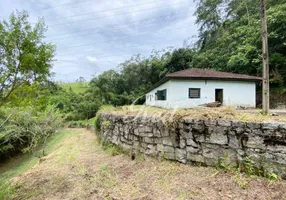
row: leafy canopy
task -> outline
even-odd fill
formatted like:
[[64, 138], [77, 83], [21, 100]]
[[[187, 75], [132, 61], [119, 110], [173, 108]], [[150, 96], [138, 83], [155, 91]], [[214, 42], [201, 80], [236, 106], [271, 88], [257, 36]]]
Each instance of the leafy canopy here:
[[44, 33], [46, 29], [44, 22], [40, 19], [33, 27], [28, 20], [29, 16], [26, 11], [20, 12], [12, 13], [8, 21], [4, 20], [0, 21], [0, 106], [6, 102], [14, 91], [24, 85], [28, 85], [34, 83], [39, 83], [45, 81], [51, 74], [50, 70], [52, 66], [52, 62], [55, 50], [55, 46], [49, 43], [44, 42]]

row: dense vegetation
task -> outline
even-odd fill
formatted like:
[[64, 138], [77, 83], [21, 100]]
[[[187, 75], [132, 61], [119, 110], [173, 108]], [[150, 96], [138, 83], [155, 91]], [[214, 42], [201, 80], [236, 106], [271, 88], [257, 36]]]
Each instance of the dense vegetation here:
[[53, 90], [51, 89], [54, 85], [48, 81], [51, 74], [52, 61], [55, 49], [54, 45], [43, 42], [44, 33], [46, 30], [44, 22], [40, 21], [33, 26], [28, 21], [28, 14], [25, 12], [12, 13], [8, 21], [0, 21], [0, 160], [21, 151], [26, 152], [34, 152], [35, 148], [41, 145], [44, 153], [45, 146], [47, 138], [56, 132], [57, 128], [61, 126], [62, 116], [52, 105], [48, 103], [50, 101], [49, 96]]
[[[216, 70], [262, 76], [260, 7], [258, 0], [197, 0], [197, 9], [195, 13], [199, 27], [199, 38], [195, 45], [191, 46], [185, 43], [184, 47], [176, 49], [171, 48], [158, 51], [154, 50], [148, 58], [141, 55], [135, 55], [112, 70], [108, 70], [91, 80], [86, 87], [86, 82], [82, 77], [77, 81], [85, 87], [82, 93], [50, 81], [52, 64], [55, 50], [55, 46], [43, 40], [46, 27], [42, 20], [32, 26], [28, 20], [29, 15], [25, 12], [13, 13], [8, 21], [0, 21], [0, 153], [0, 157], [9, 155], [19, 151], [30, 151], [39, 144], [44, 144], [47, 137], [55, 133], [60, 124], [62, 117], [66, 120], [82, 120], [92, 118], [102, 105], [110, 104], [116, 106], [134, 103], [143, 104], [145, 100], [144, 95], [148, 89], [168, 73], [193, 67], [202, 68], [211, 68]], [[286, 4], [285, 0], [267, 0], [267, 8], [269, 35], [270, 66], [270, 79], [272, 95], [272, 107], [276, 106], [277, 102], [282, 101], [286, 104]]]

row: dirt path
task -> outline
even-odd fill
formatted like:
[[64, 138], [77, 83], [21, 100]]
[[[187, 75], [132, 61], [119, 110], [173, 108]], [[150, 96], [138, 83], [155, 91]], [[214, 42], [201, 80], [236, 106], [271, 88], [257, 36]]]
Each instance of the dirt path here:
[[165, 161], [161, 162], [149, 158], [145, 159], [141, 156], [132, 161], [127, 155], [122, 155], [112, 156], [100, 146], [94, 133], [81, 129], [70, 129], [70, 134], [58, 148], [50, 154], [42, 159], [41, 162], [25, 173], [15, 178], [14, 181], [17, 186], [18, 190], [16, 199], [122, 199], [211, 199], [286, 199], [286, 182], [280, 181], [270, 184], [268, 180], [260, 178], [252, 178], [240, 177], [240, 175], [220, 172], [213, 168], [188, 166]]

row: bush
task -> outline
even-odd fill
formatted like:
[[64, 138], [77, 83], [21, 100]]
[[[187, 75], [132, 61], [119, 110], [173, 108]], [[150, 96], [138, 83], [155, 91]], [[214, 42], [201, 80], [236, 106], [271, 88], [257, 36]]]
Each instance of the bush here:
[[94, 120], [94, 126], [97, 131], [100, 131], [100, 122], [99, 115], [97, 114]]
[[41, 145], [43, 156], [45, 153], [45, 147], [47, 138], [56, 133], [58, 128], [62, 125], [63, 120], [61, 115], [53, 106], [49, 106], [42, 112], [37, 111], [30, 107], [28, 108], [2, 108], [0, 114], [0, 158], [6, 158], [16, 153], [21, 152], [30, 152], [34, 153], [35, 148]]

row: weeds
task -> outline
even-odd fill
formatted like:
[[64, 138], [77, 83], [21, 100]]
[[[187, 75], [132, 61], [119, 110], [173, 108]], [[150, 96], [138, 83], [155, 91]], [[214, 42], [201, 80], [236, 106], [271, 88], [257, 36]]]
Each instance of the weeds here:
[[239, 185], [242, 189], [246, 189], [249, 182], [250, 182], [251, 178], [249, 177], [242, 176], [244, 175], [242, 174], [241, 173], [237, 171], [234, 177], [234, 182]]
[[0, 181], [0, 199], [5, 200], [11, 199], [11, 198], [15, 193], [16, 195], [16, 191], [15, 187], [14, 187], [10, 184], [6, 182], [2, 181]]
[[111, 126], [111, 122], [108, 120], [104, 119], [101, 123], [101, 125], [100, 126], [105, 129], [107, 129]]
[[118, 146], [108, 142], [101, 141], [100, 143], [104, 151], [105, 151], [110, 155], [114, 156], [122, 154], [127, 154], [127, 151], [126, 151], [122, 148]]
[[94, 126], [96, 130], [96, 131], [100, 131], [101, 126], [100, 123], [99, 115], [97, 114], [95, 118], [94, 119]]
[[[248, 186], [247, 185], [251, 180], [253, 176], [258, 176], [267, 178], [270, 182], [271, 183], [272, 183], [279, 179], [278, 175], [274, 173], [270, 173], [265, 169], [261, 167], [260, 168], [256, 166], [254, 160], [249, 156], [244, 157], [242, 164], [241, 162], [238, 168], [230, 164], [229, 160], [229, 156], [224, 157], [226, 158], [218, 158], [217, 167], [215, 168], [222, 170], [235, 173], [234, 177], [234, 181], [242, 188], [244, 189]], [[247, 175], [248, 176], [243, 176], [243, 173]]]
[[69, 123], [69, 127], [74, 127], [72, 126], [80, 127], [84, 127], [93, 126], [95, 123], [97, 119], [96, 117], [92, 118], [86, 120], [70, 121]]
[[231, 164], [229, 156], [228, 155], [223, 158], [219, 157], [218, 160], [216, 168], [218, 169], [222, 169], [228, 171], [233, 171], [231, 170], [236, 169], [234, 168], [236, 167]]

